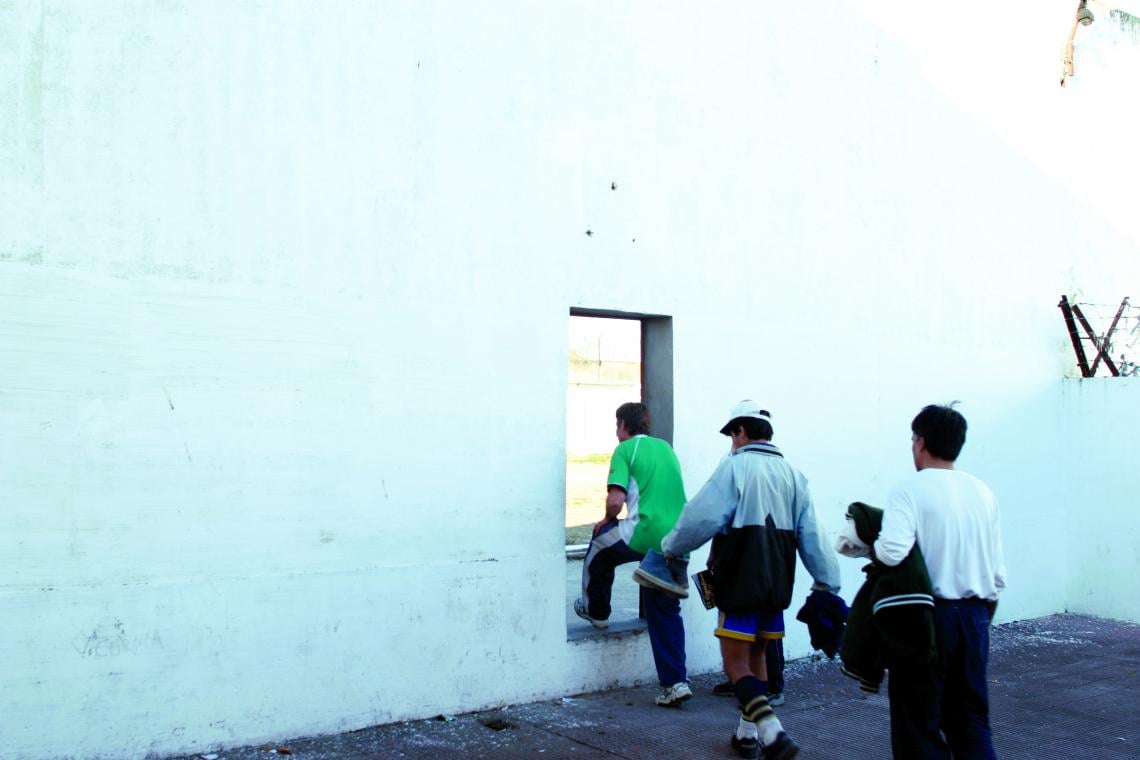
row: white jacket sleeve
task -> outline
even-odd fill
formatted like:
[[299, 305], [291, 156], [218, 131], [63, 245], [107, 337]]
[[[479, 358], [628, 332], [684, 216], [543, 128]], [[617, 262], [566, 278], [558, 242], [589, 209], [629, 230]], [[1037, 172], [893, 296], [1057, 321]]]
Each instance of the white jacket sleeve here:
[[731, 520], [736, 511], [737, 503], [736, 489], [734, 485], [731, 463], [725, 458], [695, 496], [686, 503], [675, 527], [662, 541], [662, 551], [670, 555], [681, 556], [699, 547], [723, 530]]
[[834, 553], [828, 550], [824, 537], [823, 530], [815, 513], [813, 502], [805, 479], [801, 479], [798, 485], [800, 504], [797, 504], [798, 517], [796, 527], [797, 549], [801, 560], [814, 581], [812, 589], [838, 594], [840, 590], [840, 575], [838, 563]]

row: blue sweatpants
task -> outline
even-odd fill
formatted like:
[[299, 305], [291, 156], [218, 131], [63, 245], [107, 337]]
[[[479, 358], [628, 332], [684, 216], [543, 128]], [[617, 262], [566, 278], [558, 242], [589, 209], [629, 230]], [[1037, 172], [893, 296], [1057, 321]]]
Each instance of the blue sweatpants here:
[[889, 687], [892, 753], [899, 760], [995, 760], [989, 717], [988, 691], [986, 677], [989, 646], [989, 613], [985, 601], [974, 599], [952, 600], [935, 599], [934, 616], [935, 633], [940, 663], [931, 665], [892, 661], [889, 665]]
[[[644, 610], [651, 647], [660, 684], [667, 687], [687, 680], [684, 625], [680, 612], [680, 600], [676, 597], [657, 590], [640, 587], [641, 603]], [[611, 612], [611, 596], [616, 566], [640, 561], [644, 555], [634, 550], [619, 537], [616, 522], [607, 526], [592, 540], [583, 565], [583, 594], [590, 616], [602, 620], [608, 619]]]

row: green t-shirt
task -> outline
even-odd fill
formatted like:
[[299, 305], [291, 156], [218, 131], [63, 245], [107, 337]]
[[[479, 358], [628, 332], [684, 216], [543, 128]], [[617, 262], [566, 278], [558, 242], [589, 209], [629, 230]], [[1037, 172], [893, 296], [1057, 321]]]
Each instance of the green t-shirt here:
[[686, 499], [679, 462], [671, 446], [664, 440], [645, 435], [638, 435], [628, 439], [617, 446], [612, 456], [607, 483], [626, 489], [627, 517], [619, 527], [623, 539], [636, 551], [644, 553], [650, 549], [660, 551], [662, 538], [675, 526]]

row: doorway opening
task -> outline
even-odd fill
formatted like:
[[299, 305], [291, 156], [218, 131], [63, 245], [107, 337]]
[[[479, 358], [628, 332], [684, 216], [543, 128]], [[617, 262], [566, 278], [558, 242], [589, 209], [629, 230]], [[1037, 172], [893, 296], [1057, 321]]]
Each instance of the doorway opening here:
[[614, 411], [623, 403], [642, 400], [641, 375], [642, 352], [640, 323], [635, 320], [571, 315], [570, 319], [566, 446], [566, 497], [565, 512], [566, 542], [568, 546], [588, 544], [594, 523], [603, 515], [610, 457], [617, 443], [614, 430]]
[[[652, 435], [673, 442], [672, 337], [672, 317], [606, 310], [571, 309], [569, 321], [569, 357], [567, 394], [565, 534], [567, 563], [567, 595], [568, 627], [572, 638], [603, 633], [572, 613], [572, 604], [581, 594], [581, 566], [591, 538], [594, 524], [603, 517], [610, 458], [618, 442], [615, 435], [615, 411], [623, 402], [643, 402], [650, 411]], [[627, 572], [619, 571], [614, 581], [609, 631], [638, 629], [645, 625], [640, 612], [638, 586], [631, 580], [632, 564]]]

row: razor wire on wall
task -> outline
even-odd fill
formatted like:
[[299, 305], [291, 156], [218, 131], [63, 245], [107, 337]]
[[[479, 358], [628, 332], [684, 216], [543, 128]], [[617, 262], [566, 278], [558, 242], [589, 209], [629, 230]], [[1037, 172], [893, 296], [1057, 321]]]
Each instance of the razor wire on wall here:
[[1067, 296], [1063, 295], [1059, 304], [1082, 377], [1095, 377], [1102, 367], [1109, 376], [1140, 376], [1140, 307], [1131, 305], [1127, 296], [1117, 305], [1070, 302]]

